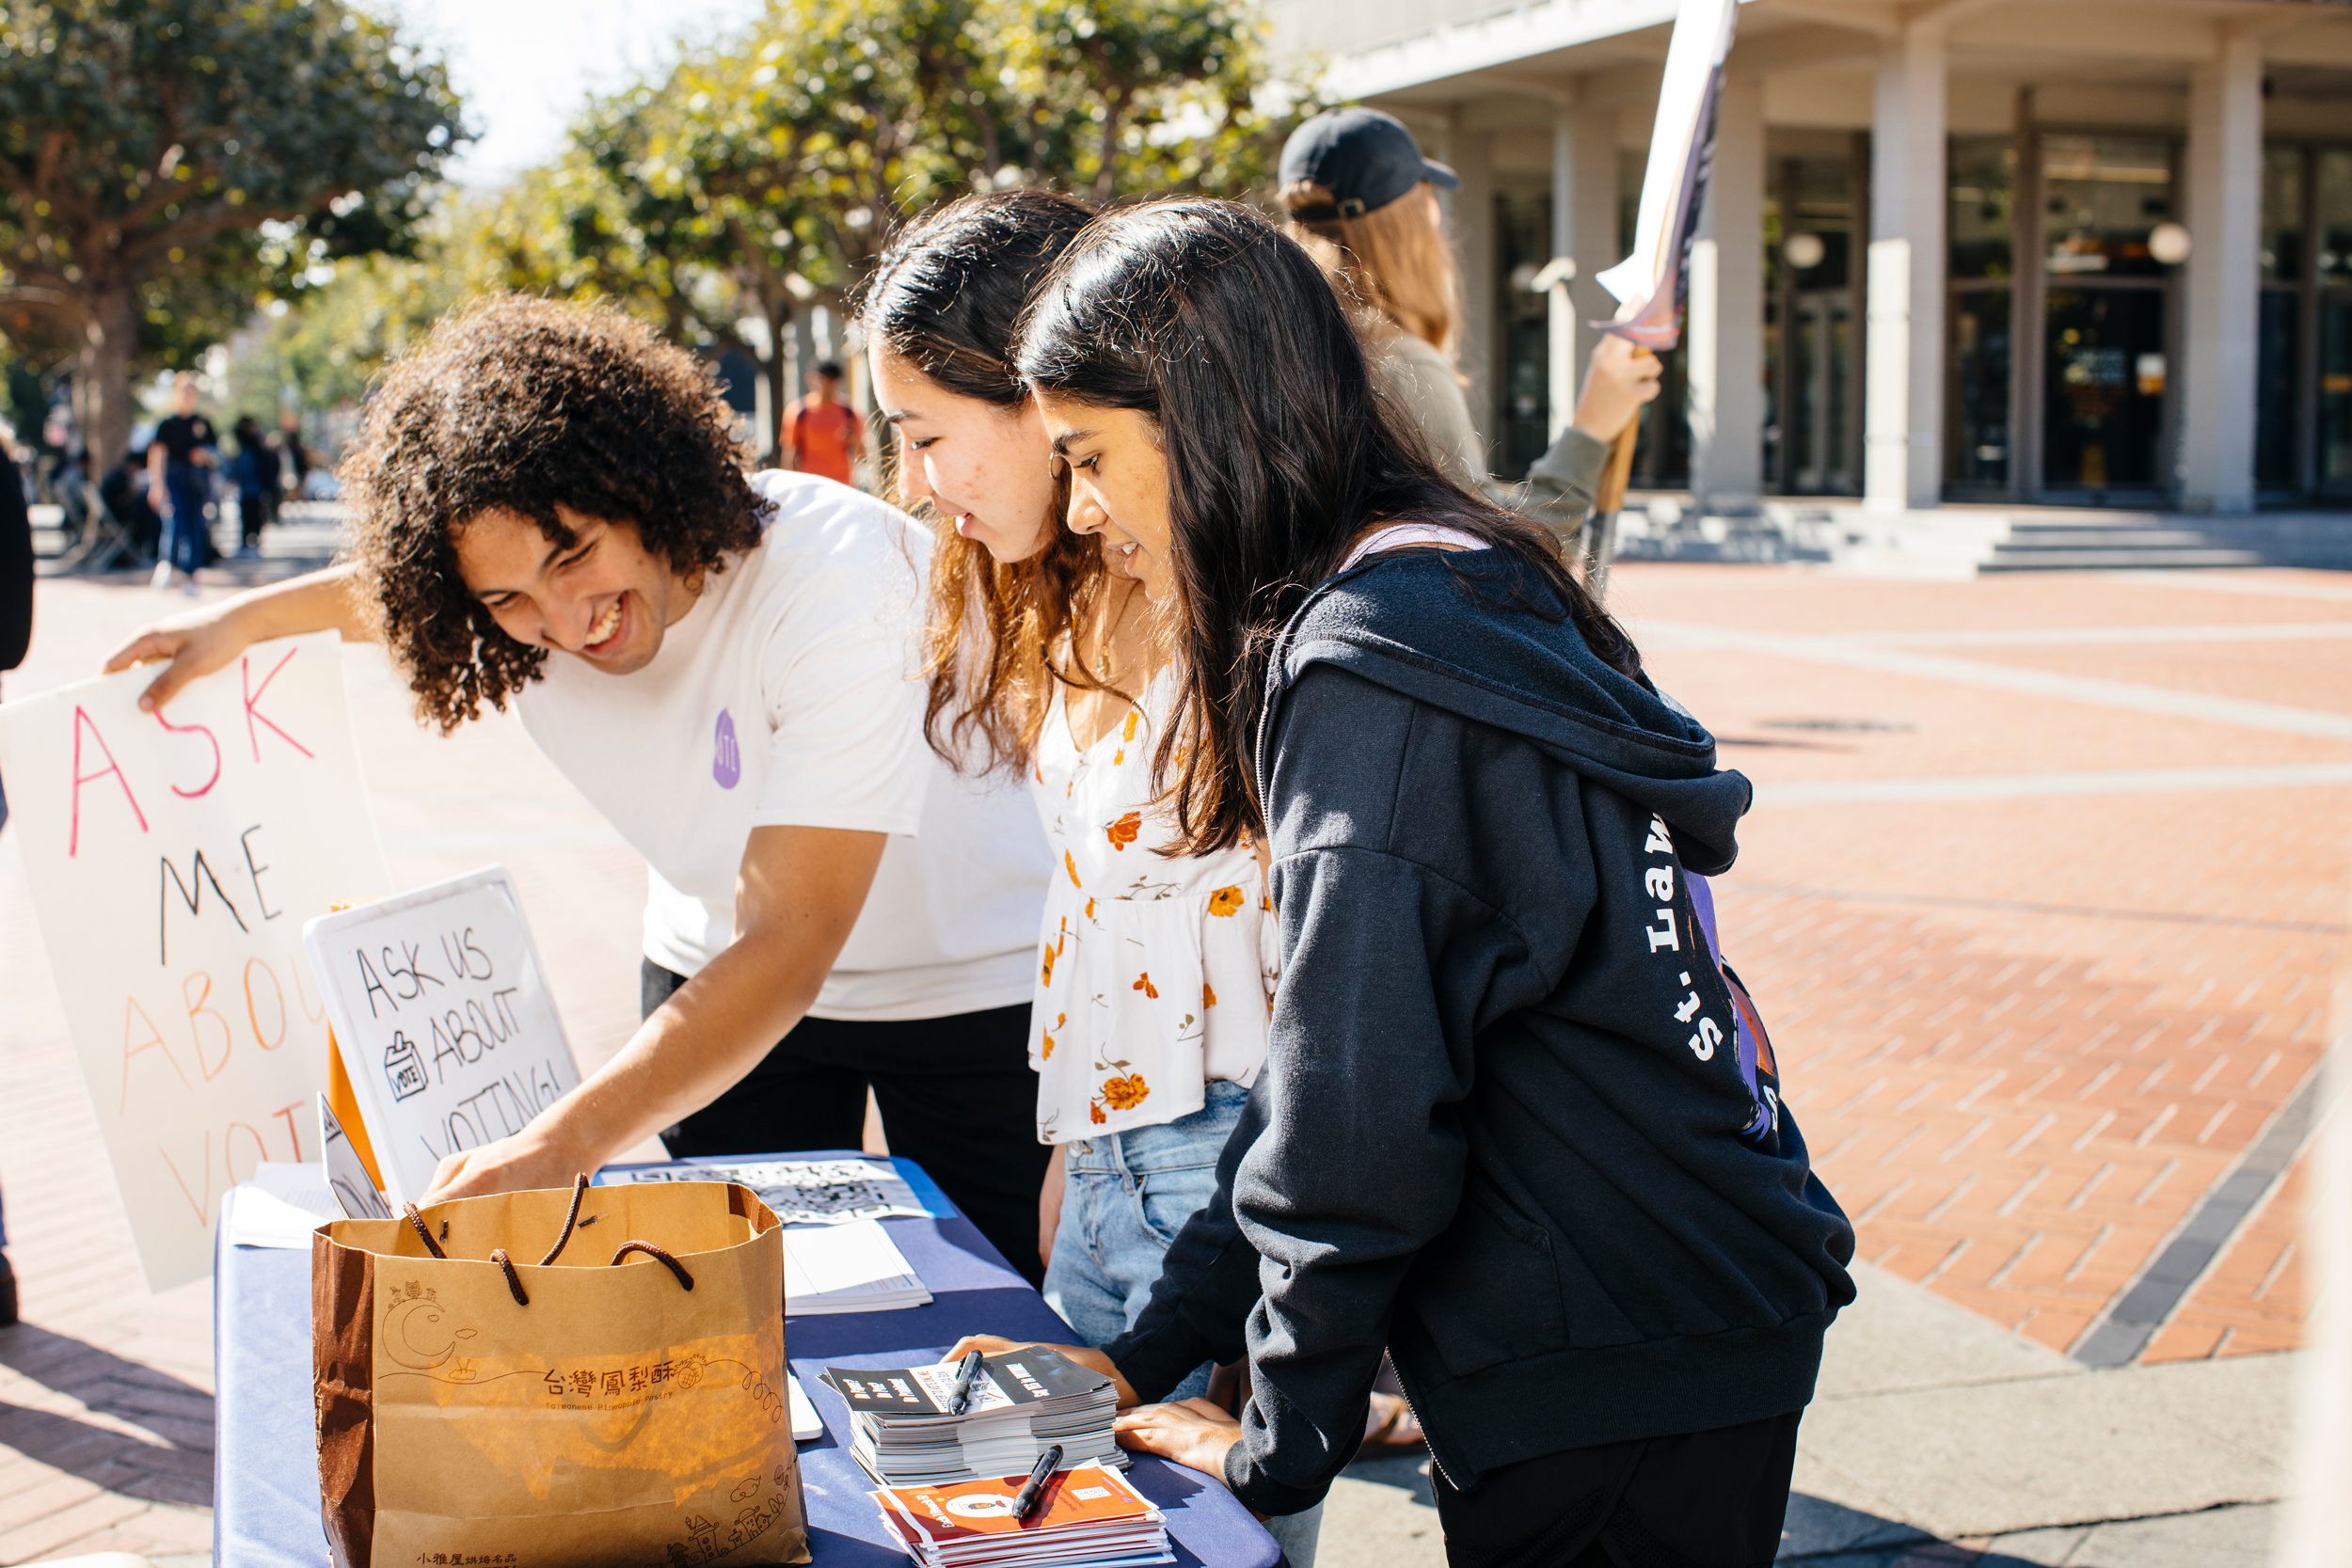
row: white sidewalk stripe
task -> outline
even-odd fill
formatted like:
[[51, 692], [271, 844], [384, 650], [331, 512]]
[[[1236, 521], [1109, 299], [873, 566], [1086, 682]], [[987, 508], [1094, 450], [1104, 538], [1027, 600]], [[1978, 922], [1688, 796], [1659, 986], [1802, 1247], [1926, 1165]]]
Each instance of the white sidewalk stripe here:
[[1684, 649], [1725, 649], [1965, 685], [2162, 716], [2332, 739], [2352, 740], [2352, 716], [2269, 703], [2208, 695], [2133, 683], [1985, 663], [1876, 646], [1858, 639], [1779, 635], [1654, 620], [1641, 627], [1646, 641]]

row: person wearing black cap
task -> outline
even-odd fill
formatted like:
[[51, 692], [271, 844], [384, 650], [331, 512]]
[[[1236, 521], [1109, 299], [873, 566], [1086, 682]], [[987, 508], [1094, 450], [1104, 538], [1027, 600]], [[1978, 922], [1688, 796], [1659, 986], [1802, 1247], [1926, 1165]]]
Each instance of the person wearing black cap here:
[[1407, 128], [1380, 111], [1352, 107], [1318, 115], [1293, 133], [1280, 157], [1279, 195], [1291, 229], [1349, 303], [1368, 356], [1401, 412], [1407, 416], [1449, 477], [1574, 539], [1592, 506], [1612, 441], [1659, 390], [1660, 361], [1617, 338], [1605, 336], [1595, 349], [1572, 420], [1517, 488], [1488, 483], [1485, 444], [1472, 421], [1452, 352], [1459, 306], [1458, 282], [1434, 187], [1458, 188], [1454, 170], [1424, 158]]
[[1459, 283], [1435, 189], [1460, 186], [1454, 170], [1424, 158], [1410, 132], [1394, 117], [1368, 108], [1344, 108], [1320, 114], [1295, 130], [1280, 154], [1279, 198], [1291, 222], [1291, 231], [1317, 261], [1350, 304], [1376, 371], [1451, 479], [1475, 489], [1488, 473], [1485, 445], [1472, 422], [1454, 356], [1460, 312]]

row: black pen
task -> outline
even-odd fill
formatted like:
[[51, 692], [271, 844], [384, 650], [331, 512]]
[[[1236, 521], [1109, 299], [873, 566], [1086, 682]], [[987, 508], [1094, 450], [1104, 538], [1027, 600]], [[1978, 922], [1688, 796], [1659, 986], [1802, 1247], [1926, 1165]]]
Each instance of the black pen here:
[[982, 1364], [982, 1353], [975, 1349], [962, 1359], [948, 1395], [946, 1415], [961, 1416], [966, 1412], [973, 1386]]
[[1062, 1445], [1053, 1444], [1041, 1453], [1026, 1481], [1014, 1500], [1013, 1511], [1016, 1520], [1025, 1522], [1042, 1498], [1049, 1480], [1060, 1464], [1064, 1451]]

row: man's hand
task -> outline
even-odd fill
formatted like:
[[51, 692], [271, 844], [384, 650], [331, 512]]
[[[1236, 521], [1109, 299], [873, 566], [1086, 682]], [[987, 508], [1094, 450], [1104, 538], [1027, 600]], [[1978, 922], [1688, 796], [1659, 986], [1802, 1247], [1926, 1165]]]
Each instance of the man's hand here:
[[159, 621], [136, 633], [107, 657], [103, 669], [109, 673], [146, 662], [169, 661], [138, 699], [141, 710], [155, 711], [192, 680], [220, 670], [253, 643], [289, 635], [334, 629], [348, 641], [377, 641], [377, 635], [352, 597], [350, 568], [333, 567]]
[[581, 1150], [565, 1148], [545, 1130], [553, 1118], [544, 1118], [518, 1134], [441, 1158], [422, 1203], [506, 1192], [572, 1186], [579, 1173], [594, 1174], [601, 1161]]
[[1662, 364], [1656, 356], [1615, 335], [1602, 336], [1590, 356], [1588, 372], [1572, 421], [1576, 428], [1602, 442], [1613, 442], [1640, 413], [1641, 406], [1659, 396]]
[[142, 710], [156, 711], [189, 682], [224, 668], [257, 639], [247, 634], [229, 606], [210, 606], [160, 621], [141, 630], [109, 655], [103, 668], [109, 673], [141, 663], [168, 660], [167, 667], [151, 682], [137, 703]]
[[977, 1335], [962, 1338], [945, 1357], [951, 1363], [977, 1350], [989, 1357], [1018, 1349], [1037, 1347], [1053, 1350], [1070, 1359], [1109, 1377], [1115, 1386], [1118, 1408], [1124, 1410], [1140, 1403], [1136, 1391], [1107, 1356], [1099, 1349], [1030, 1340], [1015, 1340], [990, 1335]]
[[1223, 1482], [1227, 1454], [1242, 1435], [1241, 1422], [1207, 1399], [1196, 1398], [1171, 1403], [1143, 1405], [1117, 1416], [1114, 1429], [1120, 1447], [1131, 1451], [1150, 1453], [1200, 1471]]

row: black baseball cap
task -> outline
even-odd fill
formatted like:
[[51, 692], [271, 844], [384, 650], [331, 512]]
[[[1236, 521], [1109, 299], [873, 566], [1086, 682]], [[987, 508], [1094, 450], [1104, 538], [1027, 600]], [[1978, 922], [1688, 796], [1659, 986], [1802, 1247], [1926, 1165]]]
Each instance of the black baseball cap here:
[[1293, 209], [1288, 215], [1301, 222], [1322, 222], [1363, 216], [1398, 199], [1422, 182], [1458, 189], [1459, 178], [1450, 167], [1425, 159], [1409, 131], [1392, 116], [1364, 107], [1327, 111], [1303, 123], [1286, 141], [1279, 163], [1279, 183], [1315, 182], [1332, 193], [1334, 204]]

